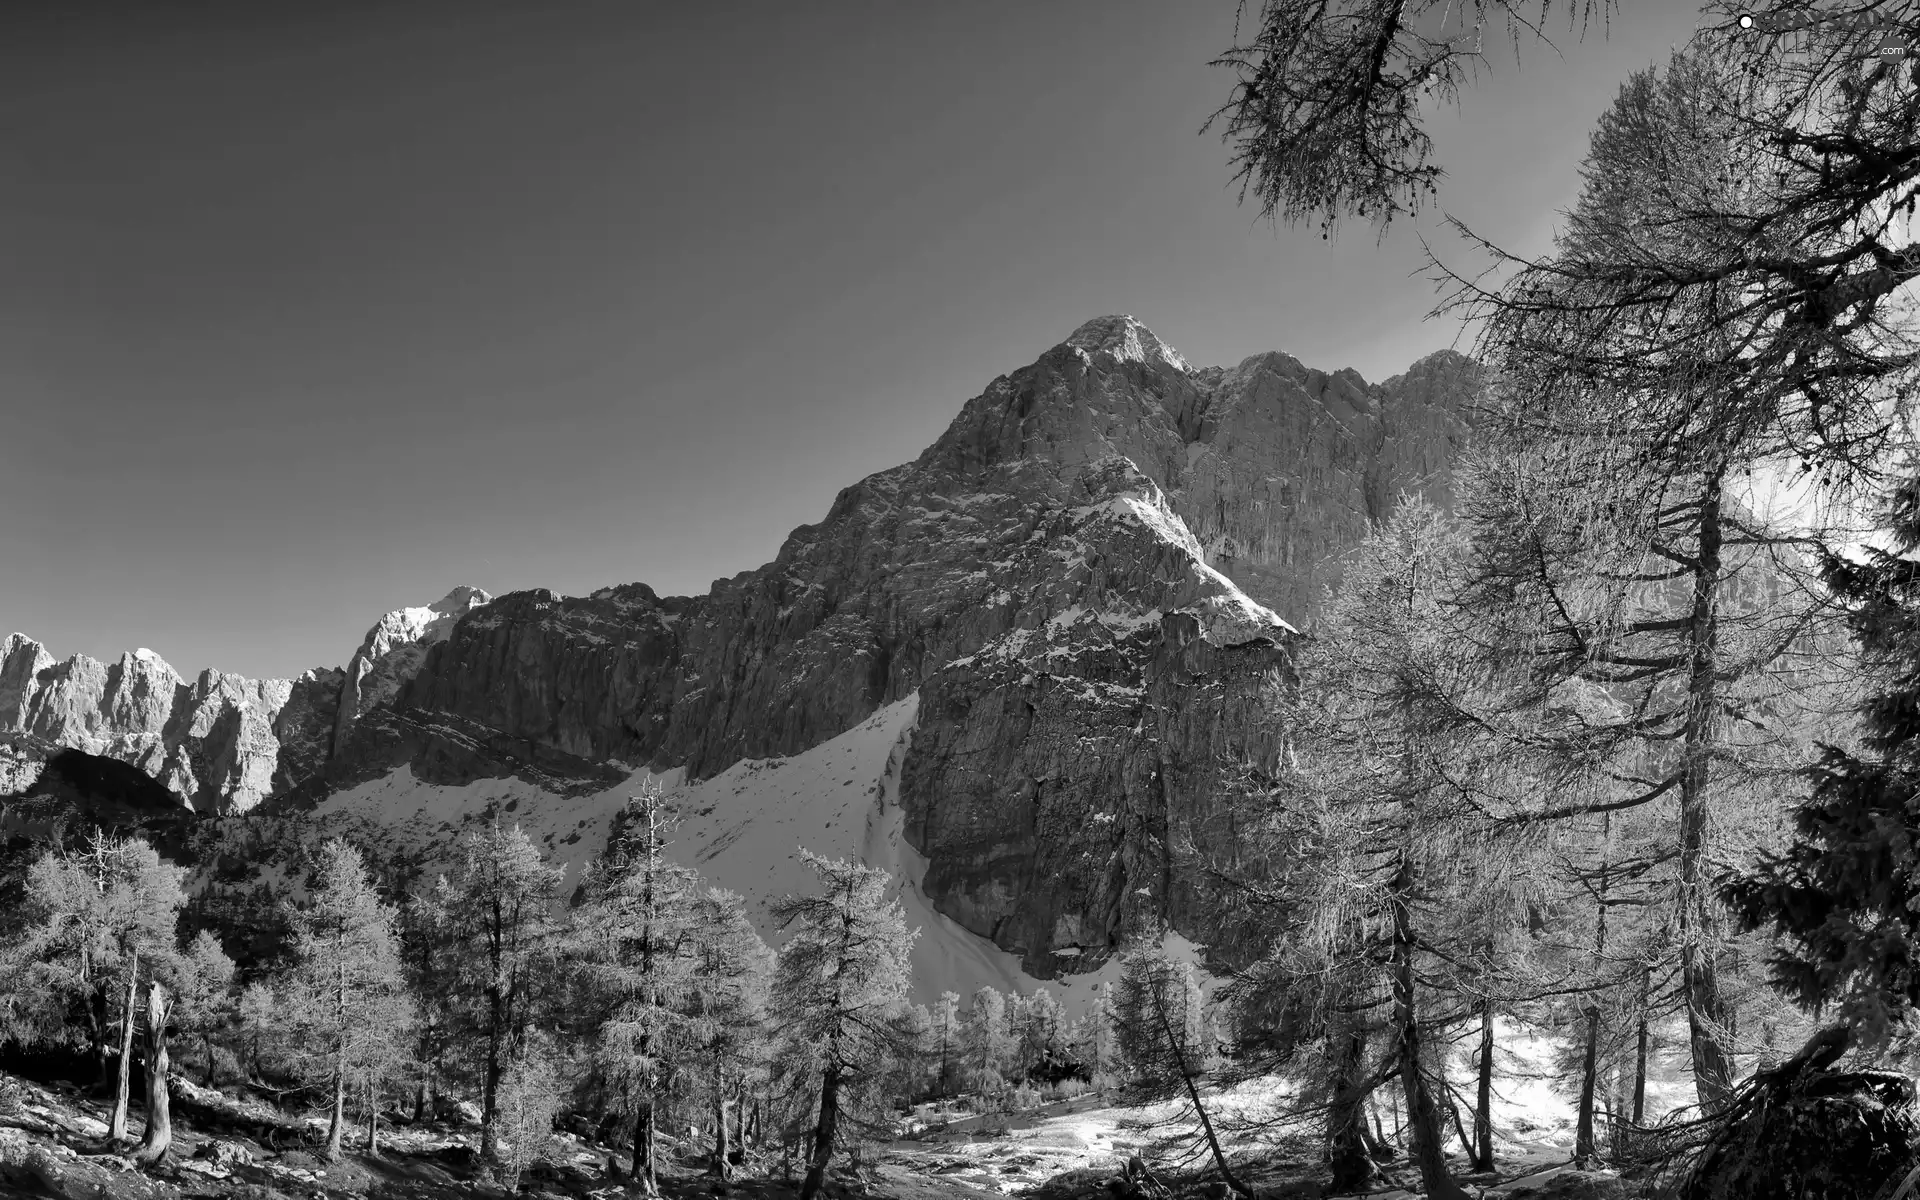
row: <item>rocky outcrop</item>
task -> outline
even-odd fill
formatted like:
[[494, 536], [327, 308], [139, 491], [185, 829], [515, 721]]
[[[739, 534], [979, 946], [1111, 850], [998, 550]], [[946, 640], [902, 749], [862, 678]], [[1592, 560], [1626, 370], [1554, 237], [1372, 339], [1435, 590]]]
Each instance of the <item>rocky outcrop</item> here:
[[338, 752], [359, 716], [376, 705], [390, 701], [404, 682], [416, 673], [429, 647], [444, 641], [459, 618], [490, 601], [490, 596], [480, 589], [460, 586], [431, 606], [397, 609], [385, 615], [370, 631], [346, 667], [338, 695], [331, 751]]
[[47, 759], [62, 750], [75, 750], [136, 766], [197, 812], [242, 812], [319, 776], [332, 756], [334, 742], [352, 725], [354, 710], [392, 695], [418, 664], [427, 646], [443, 638], [457, 617], [487, 600], [485, 593], [463, 586], [435, 605], [391, 612], [372, 629], [348, 668], [311, 670], [295, 680], [256, 680], [208, 669], [190, 683], [150, 649], [135, 650], [108, 664], [81, 654], [58, 662], [39, 644], [17, 633], [0, 642], [0, 795], [19, 793], [32, 784]]
[[56, 662], [39, 644], [16, 633], [0, 643], [0, 732], [16, 759], [33, 760], [67, 748], [135, 765], [196, 810], [246, 809], [270, 793], [279, 746], [271, 727], [289, 692], [286, 681], [255, 681], [209, 669], [189, 683], [155, 653], [144, 649], [128, 652], [110, 664], [82, 655]]

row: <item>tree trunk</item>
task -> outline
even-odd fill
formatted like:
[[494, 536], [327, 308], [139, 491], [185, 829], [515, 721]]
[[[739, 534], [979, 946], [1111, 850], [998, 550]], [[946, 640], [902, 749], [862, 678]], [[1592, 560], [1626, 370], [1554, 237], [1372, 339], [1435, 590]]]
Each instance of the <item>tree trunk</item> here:
[[377, 1133], [378, 1129], [378, 1084], [370, 1082], [368, 1093], [367, 1136], [367, 1152], [370, 1157], [378, 1157]]
[[205, 1076], [209, 1088], [217, 1086], [215, 1078], [215, 1062], [210, 1033], [203, 1033], [202, 1038], [206, 1065]]
[[1390, 1162], [1397, 1156], [1397, 1152], [1389, 1142], [1378, 1109], [1378, 1102], [1373, 1093], [1369, 1093], [1365, 1104], [1371, 1117], [1371, 1131], [1363, 1129], [1363, 1133], [1367, 1140], [1369, 1152], [1376, 1162]]
[[1688, 692], [1680, 772], [1679, 923], [1681, 939], [1683, 985], [1698, 1098], [1704, 1112], [1718, 1112], [1732, 1090], [1731, 1066], [1723, 1042], [1726, 1018], [1711, 946], [1707, 944], [1712, 903], [1706, 865], [1710, 764], [1717, 742], [1717, 605], [1721, 566], [1721, 477], [1718, 469], [1707, 476], [1699, 505], [1697, 555], [1693, 560], [1693, 596], [1689, 627]]
[[343, 956], [337, 964], [335, 1060], [333, 1074], [334, 1091], [332, 1113], [324, 1155], [328, 1161], [338, 1161], [344, 1136], [347, 1038], [346, 1032], [347, 990], [346, 963]]
[[653, 1099], [650, 1094], [639, 1102], [634, 1132], [631, 1179], [642, 1195], [651, 1197], [659, 1195], [654, 1162], [655, 1112]]
[[1226, 1184], [1235, 1192], [1252, 1199], [1253, 1190], [1237, 1178], [1228, 1163], [1197, 1089], [1194, 1070], [1190, 1064], [1183, 1034], [1173, 1027], [1163, 991], [1170, 979], [1161, 973], [1150, 979], [1149, 989], [1167, 1046], [1174, 1052], [1175, 1064], [1201, 1126], [1217, 1168]]
[[714, 1108], [715, 1130], [714, 1158], [711, 1172], [723, 1180], [729, 1180], [733, 1177], [732, 1165], [729, 1158], [730, 1150], [724, 1070], [716, 1063], [714, 1075]]
[[345, 1120], [345, 1099], [346, 1083], [344, 1073], [337, 1068], [333, 1076], [333, 1091], [330, 1122], [324, 1154], [328, 1161], [337, 1161], [341, 1153]]
[[1493, 1069], [1495, 1024], [1493, 1000], [1490, 996], [1482, 999], [1480, 1037], [1476, 1087], [1474, 1163], [1476, 1171], [1485, 1172], [1494, 1170], [1493, 1133], [1491, 1113], [1491, 1088]]
[[1442, 1133], [1437, 1109], [1421, 1066], [1421, 1035], [1419, 1027], [1413, 963], [1414, 938], [1411, 924], [1412, 868], [1404, 850], [1389, 887], [1389, 901], [1393, 915], [1392, 982], [1395, 1030], [1411, 1140], [1410, 1153], [1418, 1168], [1429, 1200], [1466, 1200], [1466, 1194], [1450, 1176], [1444, 1154]]
[[92, 1052], [96, 1062], [96, 1079], [102, 1090], [109, 1085], [113, 1069], [109, 1037], [109, 1022], [108, 1017], [110, 1002], [108, 989], [104, 986], [96, 986], [89, 997], [87, 1008]]
[[1332, 1172], [1331, 1191], [1338, 1193], [1365, 1191], [1373, 1181], [1375, 1170], [1366, 1135], [1365, 1090], [1365, 1034], [1357, 1028], [1331, 1030], [1329, 1048], [1334, 1069], [1324, 1142], [1325, 1158]]
[[147, 1120], [144, 1138], [133, 1156], [138, 1163], [150, 1166], [160, 1163], [166, 1156], [171, 1144], [171, 1132], [168, 1081], [169, 1064], [165, 1033], [173, 1009], [169, 998], [159, 982], [154, 980], [149, 986], [146, 1056]]
[[121, 1029], [120, 1050], [115, 1097], [110, 1123], [109, 1141], [120, 1142], [128, 1139], [128, 1118], [130, 1099], [130, 1073], [133, 1048], [135, 1014], [137, 1009], [138, 952], [132, 952], [129, 958], [127, 987]]
[[1582, 1073], [1577, 1112], [1574, 1158], [1576, 1167], [1583, 1170], [1588, 1168], [1595, 1154], [1594, 1115], [1600, 1012], [1598, 1005], [1590, 1004], [1586, 1011], [1586, 1031]]
[[498, 1165], [497, 1094], [503, 1072], [502, 1043], [504, 1028], [504, 1005], [499, 986], [488, 987], [489, 1013], [488, 1042], [483, 1076], [482, 1113], [482, 1138], [481, 1157], [489, 1164]]
[[1643, 1126], [1645, 1115], [1645, 1101], [1650, 1043], [1650, 1034], [1648, 1009], [1651, 997], [1651, 966], [1646, 966], [1643, 971], [1637, 1027], [1636, 1065], [1632, 1100], [1631, 1119], [1635, 1127]]
[[[1595, 1153], [1595, 1136], [1594, 1125], [1601, 1012], [1598, 1004], [1590, 1002], [1585, 1013], [1587, 1026], [1582, 1075], [1576, 1122], [1575, 1164], [1583, 1170], [1590, 1165]], [[1603, 819], [1603, 846], [1598, 885], [1594, 966], [1596, 974], [1603, 970], [1607, 933], [1607, 903], [1609, 898], [1612, 813], [1607, 813]]]
[[1628, 1110], [1628, 1099], [1624, 1092], [1626, 1081], [1624, 1069], [1617, 1063], [1610, 1073], [1611, 1094], [1608, 1115], [1610, 1134], [1609, 1140], [1611, 1152], [1616, 1159], [1624, 1157], [1627, 1146], [1627, 1129], [1624, 1117]]
[[830, 1062], [823, 1074], [819, 1110], [807, 1172], [802, 1182], [799, 1200], [814, 1200], [821, 1190], [837, 1131], [838, 1105], [838, 1093], [842, 1068], [838, 1062]]

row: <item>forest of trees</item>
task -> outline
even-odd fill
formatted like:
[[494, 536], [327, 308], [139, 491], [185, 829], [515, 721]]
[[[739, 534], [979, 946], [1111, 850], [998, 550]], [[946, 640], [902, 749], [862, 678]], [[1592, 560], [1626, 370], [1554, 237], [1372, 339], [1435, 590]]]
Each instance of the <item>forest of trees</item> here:
[[[1461, 1196], [1438, 1146], [1451, 1129], [1485, 1167], [1495, 1020], [1516, 1015], [1556, 1031], [1577, 1110], [1576, 1158], [1618, 1157], [1646, 1122], [1649, 1046], [1663, 1026], [1682, 1028], [1701, 1125], [1743, 1126], [1749, 1160], [1765, 1160], [1762, 1103], [1796, 1094], [1771, 1068], [1854, 1060], [1904, 1070], [1916, 998], [1912, 749], [1920, 638], [1914, 623], [1914, 395], [1920, 351], [1909, 286], [1920, 271], [1910, 220], [1920, 199], [1920, 107], [1910, 10], [1870, 0], [1774, 3], [1707, 6], [1693, 41], [1627, 80], [1591, 135], [1579, 193], [1545, 255], [1523, 256], [1449, 217], [1445, 224], [1486, 261], [1469, 267], [1430, 250], [1442, 315], [1464, 319], [1486, 375], [1446, 511], [1404, 502], [1354, 554], [1300, 658], [1280, 771], [1247, 770], [1245, 817], [1261, 850], [1213, 869], [1222, 907], [1255, 933], [1256, 952], [1226, 987], [1241, 1070], [1295, 1071], [1322, 1126], [1336, 1186], [1364, 1186], [1376, 1160], [1359, 1101], [1395, 1081], [1427, 1195]], [[1468, 87], [1496, 43], [1544, 49], [1549, 20], [1592, 33], [1632, 16], [1607, 1], [1268, 0], [1242, 11], [1241, 41], [1218, 61], [1237, 81], [1217, 117], [1245, 192], [1265, 217], [1330, 233], [1356, 217], [1378, 228], [1441, 202], [1445, 178], [1425, 126]], [[1703, 1195], [1839, 1194], [1784, 1159]], [[1437, 1043], [1468, 1047], [1479, 1076], [1462, 1096], [1437, 1067]]]
[[[777, 902], [772, 917], [788, 936], [777, 954], [758, 935], [740, 898], [661, 856], [671, 819], [657, 790], [633, 796], [570, 904], [562, 898], [563, 874], [518, 827], [486, 824], [462, 840], [453, 869], [409, 890], [394, 891], [354, 845], [336, 838], [312, 848], [300, 901], [283, 903], [288, 945], [280, 957], [242, 972], [206, 929], [182, 940], [183, 874], [137, 836], [94, 832], [81, 848], [48, 850], [27, 873], [26, 902], [0, 954], [0, 1034], [17, 1046], [79, 1051], [114, 1095], [111, 1138], [130, 1141], [135, 1069], [146, 1078], [146, 1132], [136, 1152], [151, 1162], [168, 1153], [168, 1073], [186, 1069], [208, 1086], [244, 1081], [326, 1112], [325, 1156], [334, 1160], [349, 1143], [377, 1154], [383, 1112], [411, 1122], [472, 1106], [483, 1158], [510, 1187], [564, 1119], [631, 1153], [630, 1183], [656, 1194], [657, 1131], [702, 1141], [713, 1175], [729, 1179], [746, 1148], [778, 1153], [809, 1197], [821, 1189], [830, 1156], [891, 1135], [902, 1104], [970, 1095], [985, 1107], [1029, 1105], [1040, 1096], [1163, 1078], [1154, 1045], [1131, 1046], [1106, 1001], [1074, 1022], [1048, 992], [943, 994], [934, 1009], [909, 1002], [911, 931], [887, 872], [806, 854], [820, 889]], [[1182, 970], [1193, 995], [1192, 972], [1142, 953], [1121, 981], [1152, 970]], [[1215, 1048], [1196, 1034], [1189, 1080], [1200, 1080]]]

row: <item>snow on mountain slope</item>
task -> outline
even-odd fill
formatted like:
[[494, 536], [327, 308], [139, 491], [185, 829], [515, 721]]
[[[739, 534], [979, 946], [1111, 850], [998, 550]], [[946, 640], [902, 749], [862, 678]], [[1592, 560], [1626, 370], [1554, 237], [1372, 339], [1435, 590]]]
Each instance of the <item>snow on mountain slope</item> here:
[[[569, 892], [593, 857], [604, 848], [613, 816], [649, 777], [657, 779], [681, 816], [665, 850], [669, 858], [698, 870], [707, 882], [742, 894], [759, 930], [775, 945], [781, 940], [767, 911], [767, 900], [815, 886], [800, 856], [801, 847], [838, 859], [853, 856], [894, 873], [909, 925], [922, 930], [913, 951], [915, 999], [930, 1003], [947, 989], [966, 995], [983, 985], [1026, 994], [1042, 984], [1022, 972], [1019, 959], [936, 912], [921, 888], [927, 862], [902, 837], [903, 814], [898, 802], [900, 775], [918, 708], [918, 693], [885, 707], [848, 732], [793, 757], [744, 760], [708, 780], [687, 785], [682, 771], [634, 772], [622, 785], [576, 797], [557, 796], [514, 778], [482, 780], [456, 787], [421, 783], [408, 766], [325, 799], [313, 815], [332, 831], [348, 834], [386, 856], [401, 855], [434, 871], [448, 866], [461, 832], [492, 817], [519, 824], [551, 857], [566, 864]], [[1114, 974], [1112, 963], [1102, 972], [1045, 983], [1075, 1015], [1090, 1003], [1096, 984]], [[1191, 960], [1193, 949], [1177, 937], [1170, 949]]]

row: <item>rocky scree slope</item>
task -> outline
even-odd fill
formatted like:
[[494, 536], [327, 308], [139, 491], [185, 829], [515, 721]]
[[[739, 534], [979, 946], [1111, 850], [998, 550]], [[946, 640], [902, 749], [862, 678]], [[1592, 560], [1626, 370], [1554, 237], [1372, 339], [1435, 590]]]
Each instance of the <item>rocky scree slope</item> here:
[[[227, 742], [215, 742], [192, 798], [238, 809], [264, 795], [288, 811], [401, 770], [433, 785], [514, 776], [554, 793], [602, 792], [644, 766], [705, 780], [741, 760], [789, 757], [849, 730], [885, 706], [918, 693], [918, 715], [899, 785], [905, 837], [928, 862], [925, 891], [938, 910], [1015, 954], [1040, 978], [1094, 966], [1130, 928], [1162, 918], [1202, 942], [1210, 938], [1190, 859], [1233, 854], [1232, 815], [1221, 802], [1228, 761], [1270, 761], [1279, 735], [1266, 716], [1274, 691], [1287, 685], [1289, 643], [1348, 548], [1406, 491], [1448, 500], [1448, 466], [1463, 434], [1459, 408], [1478, 380], [1470, 360], [1441, 352], [1377, 387], [1348, 371], [1327, 375], [1274, 352], [1225, 368], [1194, 369], [1136, 320], [1113, 316], [1089, 322], [1030, 366], [993, 381], [918, 459], [845, 488], [821, 522], [795, 529], [771, 564], [718, 582], [705, 597], [661, 598], [638, 582], [571, 599], [533, 590], [485, 602], [451, 595], [429, 620], [399, 622], [385, 643], [375, 631], [347, 671], [320, 674], [257, 711], [274, 743], [273, 771], [216, 769]], [[88, 717], [59, 727], [100, 746], [115, 721]], [[186, 742], [159, 737], [158, 773]], [[0, 728], [7, 722], [11, 666], [0, 677]]]

